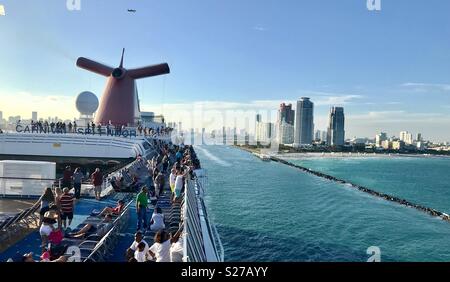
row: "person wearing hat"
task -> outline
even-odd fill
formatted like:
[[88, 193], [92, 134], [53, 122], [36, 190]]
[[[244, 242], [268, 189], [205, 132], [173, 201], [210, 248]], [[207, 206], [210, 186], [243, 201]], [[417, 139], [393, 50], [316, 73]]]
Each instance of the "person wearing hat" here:
[[55, 212], [51, 211], [47, 211], [44, 215], [39, 231], [41, 237], [43, 252], [45, 248], [45, 247], [49, 241], [48, 239], [50, 235], [55, 229], [54, 224], [58, 222], [57, 221], [58, 216]]

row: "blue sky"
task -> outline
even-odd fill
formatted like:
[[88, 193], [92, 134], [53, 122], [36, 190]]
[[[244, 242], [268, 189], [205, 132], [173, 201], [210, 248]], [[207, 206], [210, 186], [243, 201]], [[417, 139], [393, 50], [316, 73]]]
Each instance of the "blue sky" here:
[[[183, 114], [193, 109], [193, 105], [204, 110], [275, 110], [280, 101], [293, 101], [302, 96], [309, 96], [316, 104], [316, 128], [325, 129], [327, 112], [331, 105], [344, 105], [347, 117], [347, 136], [373, 136], [377, 131], [386, 130], [391, 135], [397, 135], [400, 130], [418, 131], [435, 140], [450, 141], [450, 1], [442, 0], [415, 1], [399, 0], [382, 0], [382, 11], [375, 12], [366, 10], [366, 0], [285, 0], [281, 1], [263, 0], [160, 0], [133, 1], [129, 0], [81, 0], [81, 11], [67, 11], [66, 0], [0, 0], [5, 7], [6, 15], [0, 17], [0, 108], [4, 115], [20, 114], [25, 118], [31, 116], [31, 108], [36, 107], [41, 116], [56, 116], [72, 118], [77, 114], [73, 105], [74, 98], [80, 91], [89, 90], [101, 96], [105, 79], [75, 67], [76, 58], [83, 55], [112, 65], [118, 65], [122, 46], [126, 48], [125, 67], [132, 67], [168, 61], [172, 71], [170, 75], [138, 81], [142, 109], [161, 112], [173, 120], [184, 119]], [[127, 13], [128, 8], [136, 9], [137, 13]]]

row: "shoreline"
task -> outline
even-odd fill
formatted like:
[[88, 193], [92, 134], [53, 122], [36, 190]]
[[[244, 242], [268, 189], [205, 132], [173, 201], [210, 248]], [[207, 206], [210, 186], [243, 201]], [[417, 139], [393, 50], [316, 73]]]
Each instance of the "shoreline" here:
[[284, 153], [279, 151], [277, 152], [261, 152], [261, 148], [250, 148], [243, 146], [233, 145], [231, 146], [251, 153], [262, 154], [283, 158], [292, 159], [299, 159], [322, 158], [403, 158], [401, 157], [410, 158], [437, 158], [450, 159], [450, 155], [428, 154], [397, 153], [378, 153], [344, 152], [306, 152]]
[[441, 155], [419, 154], [403, 154], [395, 153], [397, 154], [389, 153], [391, 154], [379, 153], [338, 153], [328, 152], [326, 153], [313, 152], [309, 153], [277, 153], [273, 155], [279, 157], [290, 159], [300, 159], [323, 158], [332, 158], [330, 159], [337, 158], [428, 158], [439, 158], [450, 159], [450, 156], [446, 155]]
[[[408, 201], [391, 195], [379, 192], [364, 186], [355, 184], [349, 181], [342, 179], [320, 172], [313, 170], [303, 166], [294, 164], [286, 160], [280, 158], [276, 156], [270, 156], [270, 159], [275, 162], [283, 164], [297, 169], [303, 172], [308, 173], [313, 175], [336, 183], [345, 185], [352, 188], [368, 194], [375, 197], [388, 201], [401, 205], [412, 208], [425, 213], [433, 217], [437, 217], [445, 221], [450, 223], [450, 216], [445, 213], [432, 208], [427, 207], [417, 204]], [[252, 153], [255, 152], [247, 148], [240, 148], [246, 151]]]
[[399, 198], [398, 197], [376, 191], [361, 185], [358, 185], [348, 181], [320, 172], [298, 165], [294, 164], [282, 159], [272, 156], [270, 160], [296, 168], [302, 171], [333, 182], [346, 185], [350, 187], [373, 196], [379, 198], [404, 206], [413, 208], [417, 210], [428, 214], [433, 217], [438, 217], [445, 221], [450, 222], [450, 216], [445, 213], [432, 208], [427, 207], [407, 201], [407, 200]]

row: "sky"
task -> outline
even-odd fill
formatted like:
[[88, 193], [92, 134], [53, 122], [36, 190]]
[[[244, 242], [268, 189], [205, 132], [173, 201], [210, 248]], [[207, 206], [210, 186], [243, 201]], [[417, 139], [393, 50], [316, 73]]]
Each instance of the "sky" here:
[[[346, 117], [346, 137], [373, 137], [379, 131], [398, 136], [400, 131], [421, 132], [424, 137], [436, 141], [450, 141], [450, 0], [381, 0], [381, 11], [369, 11], [364, 0], [137, 0], [81, 0], [81, 10], [67, 10], [67, 0], [0, 0], [5, 9], [5, 16], [0, 16], [0, 109], [5, 117], [16, 115], [31, 119], [31, 111], [37, 111], [40, 117], [55, 116], [72, 119], [78, 115], [74, 102], [78, 93], [89, 90], [101, 98], [106, 78], [75, 67], [76, 59], [81, 56], [91, 58], [118, 67], [122, 48], [126, 48], [124, 65], [129, 68], [167, 62], [172, 70], [169, 75], [138, 80], [141, 110], [165, 114], [167, 121], [182, 121], [184, 128], [195, 127], [218, 128], [222, 125], [244, 127], [245, 116], [253, 123], [256, 112], [262, 113], [265, 120], [275, 120], [280, 102], [294, 102], [304, 95], [315, 103], [315, 128], [325, 130], [330, 106], [344, 106]], [[137, 9], [136, 13], [129, 13], [126, 9]]]

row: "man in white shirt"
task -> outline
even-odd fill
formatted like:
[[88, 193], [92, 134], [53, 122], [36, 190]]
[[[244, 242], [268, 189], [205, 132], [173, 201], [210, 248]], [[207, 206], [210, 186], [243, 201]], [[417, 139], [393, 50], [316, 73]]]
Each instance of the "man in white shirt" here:
[[135, 255], [136, 250], [138, 250], [138, 247], [139, 243], [143, 242], [145, 245], [144, 249], [144, 253], [147, 254], [149, 249], [149, 247], [146, 241], [144, 240], [143, 239], [143, 235], [142, 233], [138, 231], [135, 235], [135, 240], [127, 250], [126, 257], [127, 255], [127, 262], [131, 257], [132, 259]]

